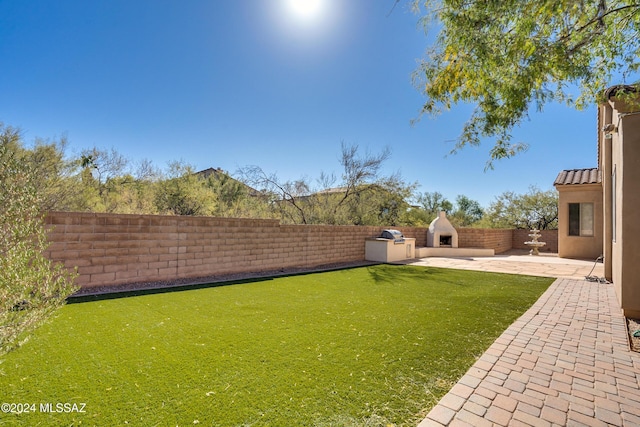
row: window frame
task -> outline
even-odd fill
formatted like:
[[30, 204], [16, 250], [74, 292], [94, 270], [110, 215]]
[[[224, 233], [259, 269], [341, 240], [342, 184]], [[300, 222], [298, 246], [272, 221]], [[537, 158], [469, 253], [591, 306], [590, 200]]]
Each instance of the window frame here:
[[580, 203], [568, 203], [568, 209], [569, 213], [568, 218], [568, 235], [572, 237], [594, 237], [595, 233], [595, 210], [594, 203], [590, 202], [584, 202]]

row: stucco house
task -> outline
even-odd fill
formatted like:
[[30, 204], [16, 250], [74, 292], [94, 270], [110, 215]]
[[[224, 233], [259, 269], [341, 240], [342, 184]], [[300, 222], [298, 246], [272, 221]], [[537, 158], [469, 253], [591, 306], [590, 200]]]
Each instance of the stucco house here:
[[598, 151], [597, 168], [561, 171], [554, 183], [559, 193], [558, 251], [559, 257], [596, 259], [601, 254], [604, 258], [605, 279], [613, 282], [618, 299], [625, 316], [640, 319], [640, 94], [634, 86], [619, 85], [606, 89], [604, 100], [598, 107]]
[[590, 168], [586, 169], [575, 169], [562, 171], [555, 180], [554, 185], [559, 193], [558, 220], [558, 256], [565, 258], [595, 259], [603, 253], [603, 213], [602, 174], [600, 168]]

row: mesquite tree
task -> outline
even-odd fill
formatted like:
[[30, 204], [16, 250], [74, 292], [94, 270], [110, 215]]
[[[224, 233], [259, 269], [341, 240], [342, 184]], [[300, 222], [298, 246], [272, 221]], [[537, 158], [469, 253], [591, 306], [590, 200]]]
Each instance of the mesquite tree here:
[[257, 166], [244, 167], [240, 172], [242, 179], [246, 184], [260, 189], [262, 195], [272, 197], [271, 205], [283, 222], [300, 224], [369, 225], [396, 225], [401, 221], [409, 206], [406, 201], [412, 194], [417, 184], [406, 184], [398, 174], [382, 175], [383, 164], [391, 156], [388, 148], [377, 154], [368, 152], [360, 153], [357, 145], [341, 144], [340, 163], [343, 169], [340, 178], [333, 174], [321, 173], [316, 187], [308, 178], [282, 182], [275, 174], [269, 174]]
[[435, 113], [459, 103], [470, 103], [477, 106], [461, 132], [454, 151], [468, 145], [478, 145], [483, 137], [495, 138], [488, 166], [495, 160], [512, 156], [526, 148], [526, 142], [512, 142], [511, 130], [525, 120], [531, 108], [541, 109], [547, 102], [558, 101], [580, 108], [596, 101], [606, 87], [614, 83], [630, 84], [637, 80], [640, 63], [640, 4], [635, 0], [510, 0], [492, 1], [466, 0], [412, 0], [418, 12], [424, 6], [424, 22], [434, 22], [439, 33], [416, 74], [416, 82], [426, 97], [422, 112]]

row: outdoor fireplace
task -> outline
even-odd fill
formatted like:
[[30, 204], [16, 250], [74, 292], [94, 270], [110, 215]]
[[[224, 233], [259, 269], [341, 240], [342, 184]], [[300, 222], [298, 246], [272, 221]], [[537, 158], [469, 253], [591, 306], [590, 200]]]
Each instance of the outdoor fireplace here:
[[443, 247], [458, 248], [458, 236], [457, 232], [446, 217], [446, 213], [444, 211], [440, 211], [437, 218], [433, 220], [429, 226], [427, 237], [427, 246], [436, 248]]
[[452, 236], [450, 235], [445, 236], [441, 235], [439, 240], [440, 240], [439, 246], [442, 247], [451, 247], [452, 243]]
[[435, 219], [430, 224], [427, 233], [427, 247], [416, 248], [415, 254], [416, 258], [435, 257], [465, 257], [492, 256], [496, 255], [494, 249], [488, 248], [478, 248], [466, 247], [460, 248], [458, 245], [458, 233], [446, 217], [445, 211], [440, 211]]

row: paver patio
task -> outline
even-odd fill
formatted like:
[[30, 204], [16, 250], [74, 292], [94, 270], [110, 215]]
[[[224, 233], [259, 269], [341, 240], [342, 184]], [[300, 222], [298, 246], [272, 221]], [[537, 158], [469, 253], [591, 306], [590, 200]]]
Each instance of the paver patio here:
[[539, 256], [530, 256], [526, 250], [513, 250], [506, 253], [490, 257], [463, 257], [455, 258], [433, 257], [406, 261], [407, 264], [460, 269], [469, 269], [479, 271], [486, 271], [560, 278], [572, 278], [582, 280], [589, 274], [600, 277], [604, 276], [604, 269], [603, 264], [592, 261], [560, 258], [555, 254], [546, 253]]
[[[583, 280], [590, 270], [590, 263], [566, 260], [569, 267], [560, 267], [561, 259], [552, 260], [536, 259], [502, 261], [519, 266], [510, 272], [529, 270], [545, 275], [547, 264], [556, 264], [559, 271], [575, 270], [566, 277], [557, 279], [536, 303], [501, 335], [418, 426], [437, 426], [640, 426], [640, 354], [629, 350], [626, 323], [618, 304], [613, 285]], [[480, 263], [489, 271], [501, 271], [500, 259], [494, 259], [494, 269], [489, 259]], [[455, 268], [470, 268], [475, 260], [466, 259], [448, 264]], [[441, 263], [433, 259], [428, 259], [429, 265]], [[596, 270], [593, 274], [600, 275], [602, 270]]]

